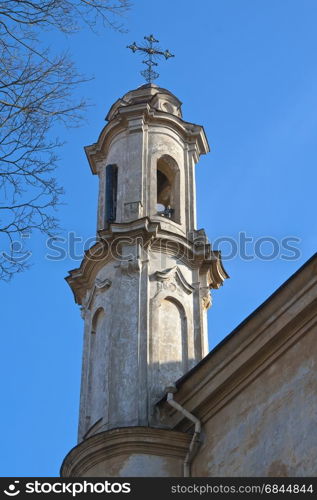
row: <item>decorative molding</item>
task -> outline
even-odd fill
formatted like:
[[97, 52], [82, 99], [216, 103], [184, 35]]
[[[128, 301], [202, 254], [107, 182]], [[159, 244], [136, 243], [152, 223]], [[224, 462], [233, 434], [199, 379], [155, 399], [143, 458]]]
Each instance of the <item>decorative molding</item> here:
[[114, 137], [122, 132], [130, 131], [131, 127], [126, 127], [126, 121], [131, 116], [133, 120], [139, 119], [138, 129], [142, 130], [141, 120], [143, 125], [147, 125], [151, 126], [153, 122], [167, 128], [173, 128], [185, 142], [190, 142], [197, 152], [197, 161], [201, 154], [205, 154], [210, 151], [208, 142], [203, 127], [185, 121], [179, 117], [164, 111], [158, 111], [151, 107], [149, 103], [143, 102], [144, 103], [132, 104], [126, 106], [118, 107], [116, 114], [103, 129], [98, 139], [97, 143], [85, 147], [85, 151], [92, 171], [94, 174], [98, 173], [98, 163], [106, 157], [109, 146]]
[[208, 310], [211, 307], [212, 303], [212, 298], [211, 294], [210, 289], [209, 287], [201, 287], [200, 290], [200, 294], [202, 303], [202, 307], [204, 310]]
[[98, 278], [98, 276], [95, 280], [95, 287], [99, 289], [109, 288], [111, 286], [112, 282], [107, 278]]
[[[93, 435], [100, 431], [99, 430], [102, 425], [103, 421], [103, 419], [104, 418], [100, 417], [90, 426], [83, 436], [82, 440], [86, 440], [88, 438], [92, 435]], [[89, 415], [88, 418], [86, 415], [86, 418], [90, 419]]]
[[174, 266], [174, 267], [167, 269], [164, 271], [158, 271], [153, 274], [153, 278], [157, 281], [158, 285], [158, 293], [163, 290], [169, 290], [173, 292], [177, 291], [177, 284], [180, 285], [183, 290], [186, 294], [190, 294], [194, 291], [194, 287], [188, 283], [178, 266]]
[[80, 310], [81, 312], [81, 316], [84, 320], [86, 315], [87, 310], [89, 310], [93, 299], [97, 290], [105, 290], [109, 289], [112, 284], [112, 282], [107, 278], [102, 278], [96, 277], [93, 288], [92, 289], [90, 293], [87, 290], [86, 297], [82, 302], [82, 306]]
[[223, 284], [224, 280], [229, 278], [229, 276], [226, 272], [223, 266], [221, 258], [221, 252], [216, 250], [212, 250], [209, 262], [208, 277], [208, 281], [209, 287], [215, 289], [219, 289]]
[[124, 204], [124, 219], [128, 221], [138, 219], [143, 216], [142, 215], [142, 210], [143, 206], [141, 202], [142, 201], [137, 201], [133, 202], [129, 202]]
[[195, 246], [195, 247], [199, 247], [204, 246], [209, 243], [209, 242], [204, 229], [198, 229], [200, 230], [195, 230], [189, 231], [188, 238], [192, 241]]
[[182, 262], [191, 269], [200, 269], [200, 272], [206, 274], [209, 287], [215, 289], [220, 287], [228, 276], [222, 265], [220, 251], [212, 250], [209, 244], [196, 247], [191, 239], [177, 233], [173, 227], [168, 228], [162, 227], [165, 222], [154, 218], [144, 217], [133, 221], [122, 223], [114, 223], [106, 230], [99, 231], [100, 240], [86, 252], [79, 268], [70, 271], [69, 275], [66, 279], [73, 291], [76, 302], [82, 305], [87, 289], [94, 285], [91, 282], [92, 278], [102, 267], [107, 262], [113, 257], [120, 258], [119, 254], [112, 256], [109, 250], [110, 247], [115, 250], [119, 245], [121, 240], [126, 241], [127, 235], [133, 239], [141, 238], [145, 247], [150, 241], [152, 250], [177, 257], [181, 254]]
[[117, 266], [114, 267], [119, 267], [122, 273], [123, 274], [132, 277], [132, 274], [140, 272], [142, 267], [142, 261], [138, 258], [132, 258], [134, 259], [125, 260], [121, 261]]
[[65, 458], [61, 467], [61, 477], [82, 477], [90, 471], [93, 467], [99, 463], [103, 463], [106, 471], [107, 462], [116, 457], [120, 460], [121, 456], [140, 454], [154, 456], [169, 457], [182, 463], [188, 450], [192, 435], [177, 431], [155, 428], [134, 426], [136, 427], [132, 427], [118, 428], [107, 431], [101, 432], [88, 438], [72, 449]]

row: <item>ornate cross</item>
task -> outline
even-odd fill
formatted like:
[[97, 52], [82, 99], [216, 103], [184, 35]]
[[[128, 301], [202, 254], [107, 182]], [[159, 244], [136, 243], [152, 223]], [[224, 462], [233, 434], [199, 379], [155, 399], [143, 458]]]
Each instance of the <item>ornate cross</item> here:
[[147, 82], [150, 83], [154, 80], [158, 78], [159, 74], [153, 70], [153, 66], [157, 66], [159, 64], [154, 60], [158, 60], [162, 55], [166, 59], [176, 56], [172, 55], [167, 48], [165, 51], [161, 50], [159, 46], [153, 48], [153, 44], [159, 42], [159, 40], [156, 40], [152, 34], [148, 36], [143, 36], [146, 41], [143, 45], [139, 46], [134, 42], [130, 45], [126, 47], [130, 49], [134, 52], [140, 51], [146, 53], [148, 57], [144, 60], [142, 62], [147, 65], [147, 69], [140, 72]]

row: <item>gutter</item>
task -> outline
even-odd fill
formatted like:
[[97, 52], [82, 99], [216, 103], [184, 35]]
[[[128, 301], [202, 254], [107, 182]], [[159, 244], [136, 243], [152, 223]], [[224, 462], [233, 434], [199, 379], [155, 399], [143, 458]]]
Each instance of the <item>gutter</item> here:
[[191, 441], [189, 447], [188, 451], [184, 460], [183, 469], [183, 473], [184, 477], [191, 477], [191, 466], [192, 462], [196, 455], [198, 451], [200, 444], [201, 423], [199, 419], [192, 414], [177, 402], [174, 399], [173, 394], [177, 392], [177, 389], [175, 385], [166, 388], [167, 396], [167, 403], [181, 413], [188, 419], [195, 424], [194, 433]]

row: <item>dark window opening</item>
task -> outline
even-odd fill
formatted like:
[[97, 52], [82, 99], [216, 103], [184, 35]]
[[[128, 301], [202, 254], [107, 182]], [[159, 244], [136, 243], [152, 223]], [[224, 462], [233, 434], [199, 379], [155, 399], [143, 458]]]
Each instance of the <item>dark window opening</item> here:
[[116, 221], [117, 199], [117, 190], [118, 168], [116, 165], [107, 165], [106, 170], [106, 188], [105, 211], [105, 220], [106, 224]]

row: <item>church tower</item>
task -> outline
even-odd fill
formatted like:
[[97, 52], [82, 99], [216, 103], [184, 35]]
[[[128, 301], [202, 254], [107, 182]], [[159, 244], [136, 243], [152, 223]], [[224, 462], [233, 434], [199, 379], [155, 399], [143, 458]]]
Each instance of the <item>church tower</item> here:
[[207, 327], [207, 310], [211, 304], [210, 290], [219, 288], [227, 276], [222, 266], [219, 253], [212, 250], [204, 231], [196, 226], [195, 166], [201, 155], [210, 151], [203, 127], [183, 120], [180, 100], [169, 91], [149, 83], [127, 93], [113, 104], [106, 118], [107, 122], [96, 143], [85, 148], [91, 170], [99, 179], [99, 190], [97, 222], [97, 242], [85, 255], [79, 268], [71, 271], [67, 280], [81, 309], [84, 322], [84, 339], [78, 444], [65, 458], [62, 468], [62, 476], [182, 476], [182, 464], [191, 439], [190, 434], [169, 430], [168, 420], [160, 415], [156, 403], [166, 394], [166, 389], [201, 360], [208, 352]]

